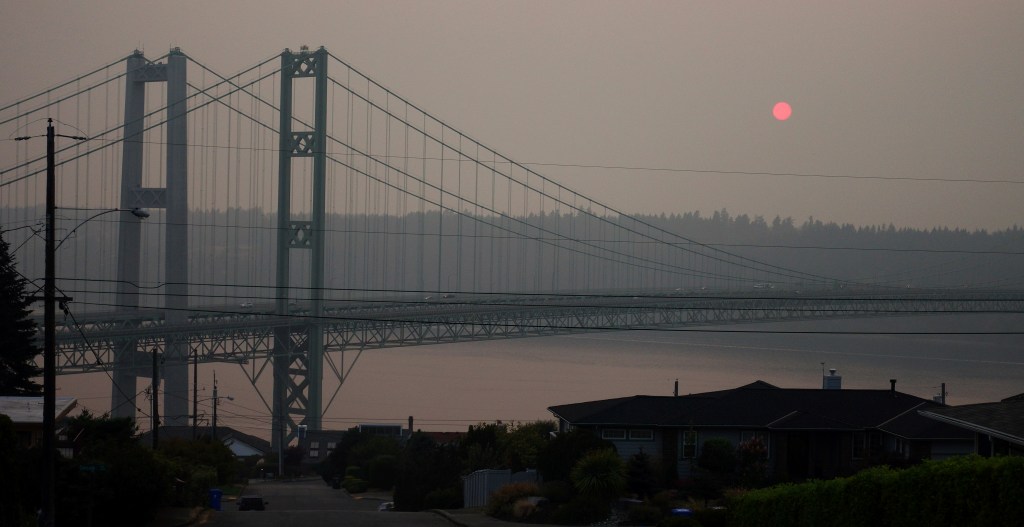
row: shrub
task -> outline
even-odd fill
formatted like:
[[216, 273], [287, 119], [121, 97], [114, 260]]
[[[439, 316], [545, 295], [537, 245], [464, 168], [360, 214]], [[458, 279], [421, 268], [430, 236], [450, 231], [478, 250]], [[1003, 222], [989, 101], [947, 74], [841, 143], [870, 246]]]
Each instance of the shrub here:
[[348, 492], [353, 494], [358, 493], [363, 493], [367, 491], [369, 487], [369, 483], [365, 480], [349, 476], [346, 476], [342, 483], [342, 487]]
[[391, 455], [379, 455], [371, 460], [368, 464], [368, 479], [371, 487], [383, 489], [389, 489], [393, 487], [397, 478], [398, 472], [398, 457]]
[[527, 497], [540, 495], [540, 488], [534, 483], [521, 482], [519, 483], [513, 483], [503, 486], [490, 496], [485, 511], [487, 515], [499, 518], [510, 518], [514, 516], [514, 507], [516, 502]]
[[512, 516], [518, 520], [523, 520], [535, 514], [538, 510], [538, 505], [527, 498], [521, 498], [514, 503], [513, 507]]
[[447, 488], [445, 489], [436, 489], [429, 492], [424, 496], [424, 507], [428, 509], [457, 509], [463, 507], [463, 498], [460, 490], [453, 488]]
[[627, 480], [625, 464], [614, 450], [598, 450], [586, 454], [573, 468], [571, 472], [571, 479], [576, 489], [581, 495], [601, 501], [607, 501], [618, 497], [625, 489]]
[[551, 504], [559, 504], [566, 503], [572, 499], [574, 492], [571, 484], [564, 481], [546, 481], [540, 484], [540, 495], [548, 499]]
[[969, 456], [938, 462], [929, 462], [904, 470], [893, 470], [882, 467], [863, 471], [852, 477], [827, 481], [814, 481], [798, 485], [783, 485], [749, 492], [731, 499], [732, 524], [744, 526], [771, 525], [831, 525], [840, 526], [881, 525], [948, 525], [967, 526], [1016, 525], [1024, 511], [1024, 457], [983, 458]]
[[608, 502], [604, 501], [598, 501], [582, 497], [578, 497], [556, 508], [551, 515], [550, 523], [566, 525], [584, 525], [604, 520], [609, 516], [611, 508]]

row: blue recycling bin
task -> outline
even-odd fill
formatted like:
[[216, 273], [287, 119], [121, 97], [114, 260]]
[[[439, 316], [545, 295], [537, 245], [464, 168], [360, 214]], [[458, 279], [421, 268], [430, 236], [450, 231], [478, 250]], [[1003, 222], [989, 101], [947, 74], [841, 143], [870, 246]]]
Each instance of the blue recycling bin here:
[[213, 488], [209, 490], [209, 497], [210, 507], [214, 510], [221, 511], [221, 499], [223, 494], [220, 489]]

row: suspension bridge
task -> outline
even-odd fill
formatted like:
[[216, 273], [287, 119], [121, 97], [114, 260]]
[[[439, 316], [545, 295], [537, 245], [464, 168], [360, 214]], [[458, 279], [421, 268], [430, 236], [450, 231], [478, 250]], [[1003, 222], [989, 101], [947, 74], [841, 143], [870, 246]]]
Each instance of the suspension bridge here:
[[[324, 393], [324, 375], [335, 376], [339, 389], [363, 349], [623, 329], [873, 315], [1022, 311], [1024, 294], [990, 287], [993, 276], [966, 285], [905, 288], [903, 277], [856, 280], [790, 268], [696, 241], [645, 218], [632, 216], [564, 186], [468, 136], [368, 77], [324, 48], [282, 52], [230, 76], [218, 73], [177, 48], [152, 60], [139, 51], [0, 109], [0, 124], [13, 136], [30, 136], [50, 117], [62, 131], [85, 139], [63, 139], [57, 149], [58, 285], [65, 315], [57, 326], [58, 374], [109, 372], [113, 416], [135, 417], [137, 377], [148, 377], [154, 356], [160, 357], [165, 384], [164, 425], [187, 425], [189, 418], [189, 366], [209, 362], [237, 363], [253, 385], [270, 375], [273, 393], [256, 392], [273, 417], [273, 444], [292, 441], [300, 424], [319, 430], [324, 412], [339, 392]], [[2, 143], [2, 224], [23, 275], [37, 288], [40, 280], [44, 155], [32, 140]]]

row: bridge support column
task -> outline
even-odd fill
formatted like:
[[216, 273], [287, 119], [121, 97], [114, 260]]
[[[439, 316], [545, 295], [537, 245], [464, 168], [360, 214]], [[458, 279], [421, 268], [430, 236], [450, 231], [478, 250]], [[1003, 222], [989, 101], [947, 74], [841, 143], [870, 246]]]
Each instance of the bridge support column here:
[[[166, 64], [149, 63], [140, 51], [127, 58], [124, 136], [122, 160], [121, 219], [119, 226], [117, 303], [123, 311], [138, 309], [141, 257], [141, 223], [132, 220], [131, 208], [166, 209], [165, 220], [165, 323], [169, 326], [187, 323], [188, 283], [187, 115], [187, 57], [176, 49], [169, 54]], [[166, 181], [164, 188], [147, 188], [142, 186], [145, 103], [145, 85], [151, 82], [167, 82]], [[168, 425], [187, 425], [189, 415], [187, 345], [168, 338], [164, 345], [165, 372], [164, 423]], [[136, 372], [129, 367], [129, 358], [137, 351], [137, 342], [125, 344], [114, 365], [112, 396], [112, 416], [135, 418], [136, 404], [134, 400]]]
[[[286, 50], [281, 55], [280, 126], [276, 295], [276, 312], [284, 317], [289, 315], [291, 250], [310, 250], [310, 268], [307, 299], [310, 305], [309, 316], [304, 322], [281, 327], [276, 330], [273, 356], [274, 380], [273, 412], [274, 430], [271, 443], [278, 449], [296, 436], [298, 424], [305, 424], [311, 430], [321, 429], [322, 396], [323, 335], [321, 325], [323, 310], [326, 151], [326, 103], [328, 54], [323, 47], [313, 52], [304, 49], [297, 53]], [[292, 219], [292, 158], [311, 157], [313, 162], [312, 196], [294, 196], [310, 206], [309, 220]], [[293, 131], [292, 109], [294, 80], [311, 77], [315, 82], [313, 130]]]

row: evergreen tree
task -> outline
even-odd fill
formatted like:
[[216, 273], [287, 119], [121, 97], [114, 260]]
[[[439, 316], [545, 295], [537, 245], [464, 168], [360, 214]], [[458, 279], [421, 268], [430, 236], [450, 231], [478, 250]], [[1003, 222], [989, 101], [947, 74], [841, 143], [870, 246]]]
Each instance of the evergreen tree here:
[[41, 386], [32, 379], [42, 373], [35, 360], [40, 351], [35, 343], [36, 325], [29, 317], [29, 306], [32, 302], [27, 299], [24, 289], [27, 281], [16, 271], [13, 258], [9, 251], [9, 245], [0, 231], [0, 396], [25, 395], [41, 395]]

